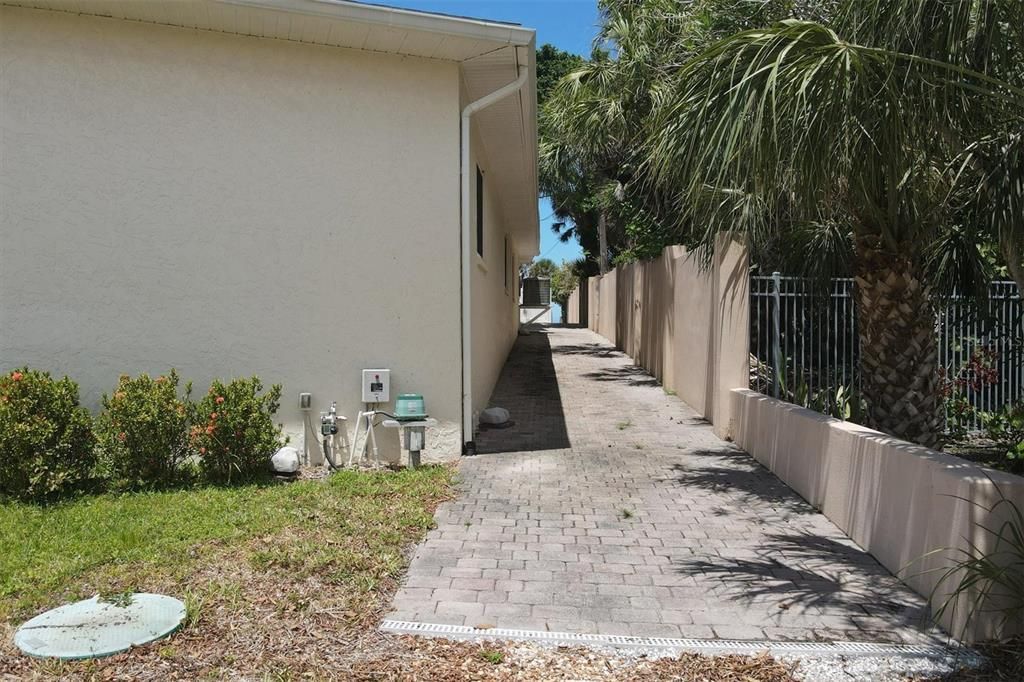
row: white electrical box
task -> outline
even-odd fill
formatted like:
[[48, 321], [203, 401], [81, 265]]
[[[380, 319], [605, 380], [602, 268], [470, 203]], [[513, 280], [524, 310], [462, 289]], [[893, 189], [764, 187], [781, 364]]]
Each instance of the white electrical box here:
[[362, 369], [362, 403], [386, 403], [390, 401], [390, 369]]

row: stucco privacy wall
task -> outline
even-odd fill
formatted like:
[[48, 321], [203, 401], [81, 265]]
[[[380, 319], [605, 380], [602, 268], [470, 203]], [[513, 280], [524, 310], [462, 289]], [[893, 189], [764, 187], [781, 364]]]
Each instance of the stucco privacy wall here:
[[[991, 549], [994, 538], [976, 524], [996, 528], [1007, 519], [1008, 507], [1001, 505], [1001, 513], [987, 514], [998, 498], [997, 486], [1012, 501], [1024, 510], [1024, 478], [973, 466], [967, 461], [902, 441], [858, 425], [842, 421], [744, 389], [734, 389], [731, 396], [736, 414], [735, 442], [831, 519], [848, 535], [922, 596], [930, 596], [951, 558], [964, 558], [944, 548], [968, 549], [968, 539], [982, 549]], [[955, 637], [963, 633], [970, 642], [998, 635], [998, 613], [980, 612], [976, 626], [964, 632], [964, 619], [971, 604], [964, 598], [942, 623]], [[941, 606], [957, 581], [943, 582], [932, 603]]]
[[210, 378], [257, 374], [267, 383], [284, 383], [281, 418], [291, 435], [302, 433], [297, 393], [313, 392], [314, 416], [336, 398], [341, 411], [354, 418], [359, 398], [359, 368], [391, 367], [394, 392], [424, 392], [430, 413], [443, 421], [442, 439], [430, 438], [428, 455], [458, 454], [460, 409], [459, 266], [459, 73], [455, 64], [46, 11], [3, 7], [0, 11], [2, 222], [0, 226], [0, 367], [29, 364], [77, 379], [91, 408], [122, 373], [161, 372], [173, 366], [202, 392]]
[[[515, 243], [508, 233], [500, 203], [500, 194], [489, 180], [489, 162], [475, 125], [471, 118], [471, 196], [473, 200], [471, 215], [472, 225], [472, 284], [471, 300], [473, 325], [472, 334], [472, 374], [474, 425], [479, 412], [486, 407], [517, 334], [518, 326], [518, 260]], [[483, 231], [482, 258], [477, 251], [476, 208], [476, 167], [483, 172]]]
[[748, 318], [749, 312], [749, 269], [747, 249], [730, 235], [723, 235], [718, 240], [712, 262], [706, 267], [680, 246], [667, 247], [658, 258], [619, 267], [602, 277], [588, 279], [589, 327], [616, 345], [662, 382], [666, 390], [671, 390], [714, 424], [716, 434], [724, 438], [731, 437], [732, 421], [731, 388], [748, 384], [749, 360]]
[[590, 277], [584, 283], [587, 289], [588, 307], [586, 321], [582, 320], [590, 330], [597, 331], [598, 326], [599, 308], [600, 303], [599, 298], [599, 287], [602, 277]]
[[568, 325], [577, 325], [581, 324], [581, 317], [580, 313], [582, 300], [586, 295], [585, 283], [575, 289], [570, 295], [566, 303], [566, 309], [563, 311], [564, 323]]
[[595, 297], [597, 314], [594, 324], [593, 330], [618, 346], [617, 335], [617, 294], [618, 270], [613, 270], [595, 279], [596, 283]]

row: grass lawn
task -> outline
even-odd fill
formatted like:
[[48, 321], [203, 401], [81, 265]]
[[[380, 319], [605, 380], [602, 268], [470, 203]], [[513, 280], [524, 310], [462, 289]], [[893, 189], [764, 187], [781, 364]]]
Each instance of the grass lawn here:
[[[171, 643], [187, 636], [220, 638], [222, 630], [252, 621], [255, 606], [271, 604], [270, 611], [299, 614], [318, 605], [325, 608], [340, 627], [357, 626], [379, 614], [381, 597], [389, 596], [405, 566], [405, 550], [431, 527], [435, 505], [450, 496], [453, 470], [446, 466], [394, 472], [339, 472], [326, 479], [225, 488], [211, 487], [163, 492], [92, 496], [50, 507], [13, 503], [0, 504], [0, 614], [5, 636], [0, 661], [11, 661], [10, 638], [17, 624], [45, 608], [98, 593], [156, 590], [184, 599], [189, 609], [189, 627]], [[203, 659], [201, 665], [232, 666], [231, 653], [214, 660]], [[60, 675], [84, 665], [61, 666]], [[0, 675], [13, 672], [0, 662]], [[170, 656], [174, 646], [162, 648]]]
[[[0, 618], [24, 617], [61, 599], [87, 595], [92, 590], [105, 587], [145, 589], [147, 580], [155, 576], [182, 577], [205, 555], [227, 546], [242, 549], [240, 558], [263, 570], [279, 568], [294, 574], [319, 574], [326, 582], [348, 585], [365, 592], [398, 575], [403, 566], [403, 547], [431, 527], [433, 506], [449, 494], [450, 469], [431, 467], [410, 471], [379, 473], [342, 472], [325, 480], [134, 494], [96, 496], [53, 507], [10, 503], [0, 509]], [[250, 544], [266, 534], [287, 540]]]
[[[324, 479], [288, 483], [88, 497], [53, 507], [0, 504], [0, 679], [122, 680], [205, 679], [319, 679], [460, 681], [465, 680], [599, 679], [638, 682], [697, 680], [782, 682], [792, 680], [792, 666], [765, 657], [710, 657], [687, 654], [674, 659], [651, 660], [619, 657], [576, 648], [556, 648], [501, 642], [458, 642], [380, 634], [376, 629], [406, 564], [408, 550], [433, 524], [432, 511], [452, 494], [453, 468], [425, 467], [418, 470], [380, 473], [341, 472]], [[126, 591], [153, 591], [184, 598], [189, 611], [185, 627], [168, 639], [100, 660], [75, 662], [40, 661], [20, 655], [11, 642], [16, 625], [45, 608], [98, 593], [114, 594]]]

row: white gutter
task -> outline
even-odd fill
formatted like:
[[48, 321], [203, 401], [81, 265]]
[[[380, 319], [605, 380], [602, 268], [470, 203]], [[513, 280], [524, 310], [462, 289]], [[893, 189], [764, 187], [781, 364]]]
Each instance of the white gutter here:
[[461, 156], [460, 165], [461, 187], [461, 320], [462, 342], [462, 429], [465, 454], [475, 454], [472, 394], [472, 332], [471, 328], [472, 236], [470, 227], [471, 205], [470, 193], [471, 185], [469, 168], [470, 164], [470, 119], [473, 114], [520, 90], [527, 81], [529, 74], [528, 67], [517, 64], [518, 74], [516, 80], [468, 104], [462, 111], [460, 128], [461, 132]]

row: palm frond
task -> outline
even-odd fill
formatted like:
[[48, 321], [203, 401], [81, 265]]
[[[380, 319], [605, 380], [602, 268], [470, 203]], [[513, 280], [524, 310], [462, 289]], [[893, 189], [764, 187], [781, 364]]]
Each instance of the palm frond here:
[[[651, 171], [658, 182], [674, 187], [696, 222], [711, 220], [715, 230], [724, 228], [701, 198], [708, 190], [756, 195], [769, 216], [785, 213], [798, 223], [815, 220], [819, 214], [845, 215], [856, 232], [881, 238], [893, 252], [912, 251], [927, 241], [942, 220], [942, 198], [947, 189], [943, 166], [934, 162], [956, 138], [952, 103], [935, 105], [935, 92], [946, 89], [984, 91], [996, 97], [1016, 97], [1013, 87], [993, 86], [992, 79], [960, 65], [938, 64], [910, 55], [849, 42], [832, 29], [807, 21], [787, 20], [767, 29], [748, 30], [718, 43], [685, 66], [676, 88], [662, 100], [649, 142]], [[741, 211], [730, 226], [756, 237], [762, 218]]]

